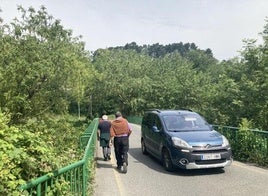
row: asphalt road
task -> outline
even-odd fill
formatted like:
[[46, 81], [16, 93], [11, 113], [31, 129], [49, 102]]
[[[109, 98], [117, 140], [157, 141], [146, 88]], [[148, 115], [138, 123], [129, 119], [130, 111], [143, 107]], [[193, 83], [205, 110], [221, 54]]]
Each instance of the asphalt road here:
[[132, 123], [133, 131], [130, 137], [129, 162], [128, 173], [126, 174], [119, 173], [116, 169], [116, 164], [114, 154], [112, 154], [112, 161], [103, 161], [101, 149], [99, 146], [96, 157], [97, 161], [95, 184], [95, 191], [94, 196], [173, 196], [177, 195], [188, 196], [268, 196], [268, 170], [234, 161], [231, 166], [221, 169], [191, 170], [178, 170], [174, 172], [169, 172], [165, 171], [160, 162], [150, 156], [142, 154], [140, 144], [140, 126], [133, 124]]

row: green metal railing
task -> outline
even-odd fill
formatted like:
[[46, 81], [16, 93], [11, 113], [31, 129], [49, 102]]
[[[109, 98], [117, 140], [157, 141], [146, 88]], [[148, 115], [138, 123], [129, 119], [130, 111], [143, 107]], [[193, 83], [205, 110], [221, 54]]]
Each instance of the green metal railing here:
[[268, 166], [268, 131], [264, 131], [251, 129], [246, 129], [246, 130], [235, 127], [226, 126], [214, 125], [213, 124], [213, 128], [221, 133], [227, 137], [231, 145], [233, 153], [235, 159], [242, 161], [248, 161], [256, 163], [261, 165]]
[[83, 159], [79, 161], [58, 170], [52, 172], [33, 180], [26, 184], [21, 186], [20, 189], [23, 195], [35, 195], [39, 196], [44, 195], [62, 195], [63, 191], [65, 195], [83, 195], [83, 196], [87, 195], [89, 176], [91, 172], [92, 165], [94, 162], [94, 156], [96, 144], [96, 137], [97, 129], [99, 121], [96, 117], [81, 136], [80, 139], [80, 148], [84, 150], [84, 155]]
[[142, 121], [142, 117], [134, 116], [128, 116], [127, 119], [129, 122], [139, 125], [141, 125]]

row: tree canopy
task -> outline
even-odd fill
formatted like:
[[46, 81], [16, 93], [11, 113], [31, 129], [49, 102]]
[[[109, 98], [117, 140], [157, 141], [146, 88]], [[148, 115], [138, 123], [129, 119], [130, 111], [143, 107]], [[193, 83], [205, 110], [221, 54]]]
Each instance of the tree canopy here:
[[1, 49], [0, 58], [1, 65], [0, 96], [0, 107], [5, 111], [10, 113], [14, 122], [42, 115], [47, 112], [63, 113], [68, 112], [69, 101], [65, 97], [71, 98], [77, 102], [81, 101], [87, 82], [93, 74], [91, 63], [88, 52], [84, 51], [84, 43], [80, 41], [78, 37], [72, 37], [72, 30], [67, 30], [61, 25], [59, 20], [54, 20], [53, 17], [48, 15], [44, 7], [37, 11], [30, 7], [27, 11], [21, 7], [18, 7], [22, 14], [21, 20], [17, 19], [8, 26], [4, 25], [2, 27], [0, 45]]

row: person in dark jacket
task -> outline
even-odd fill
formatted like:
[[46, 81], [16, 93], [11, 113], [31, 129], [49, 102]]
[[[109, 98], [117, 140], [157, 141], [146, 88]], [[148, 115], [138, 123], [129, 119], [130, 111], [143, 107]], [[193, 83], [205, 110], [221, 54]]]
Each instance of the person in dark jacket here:
[[129, 137], [132, 131], [130, 126], [128, 122], [125, 118], [123, 118], [121, 113], [117, 111], [115, 115], [116, 119], [112, 121], [111, 127], [110, 129], [111, 139], [111, 143], [113, 140], [115, 155], [117, 163], [117, 169], [122, 172], [127, 174], [128, 159], [129, 141]]
[[99, 142], [100, 142], [100, 146], [102, 147], [104, 160], [106, 161], [111, 159], [111, 155], [110, 140], [110, 131], [111, 123], [112, 122], [108, 121], [108, 117], [107, 115], [103, 115], [101, 120], [99, 121], [98, 130], [98, 134], [97, 134]]

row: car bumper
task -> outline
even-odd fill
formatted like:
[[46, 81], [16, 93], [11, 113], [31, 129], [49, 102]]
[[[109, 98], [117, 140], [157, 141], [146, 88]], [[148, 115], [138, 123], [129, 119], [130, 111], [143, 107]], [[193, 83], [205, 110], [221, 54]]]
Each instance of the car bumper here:
[[190, 163], [186, 165], [186, 169], [200, 169], [215, 168], [222, 168], [228, 166], [230, 166], [232, 162], [232, 160], [228, 160], [223, 163], [209, 164], [199, 165], [195, 163]]
[[[220, 149], [208, 151], [204, 152], [205, 151], [199, 152], [198, 151], [192, 152], [185, 152], [177, 149], [172, 155], [171, 154], [172, 158], [173, 165], [183, 169], [195, 169], [216, 168], [220, 168], [228, 166], [230, 166], [233, 160], [232, 158], [232, 154], [231, 149]], [[216, 155], [214, 154], [220, 155], [220, 158], [211, 159], [207, 160], [202, 160], [202, 156], [210, 154]]]

